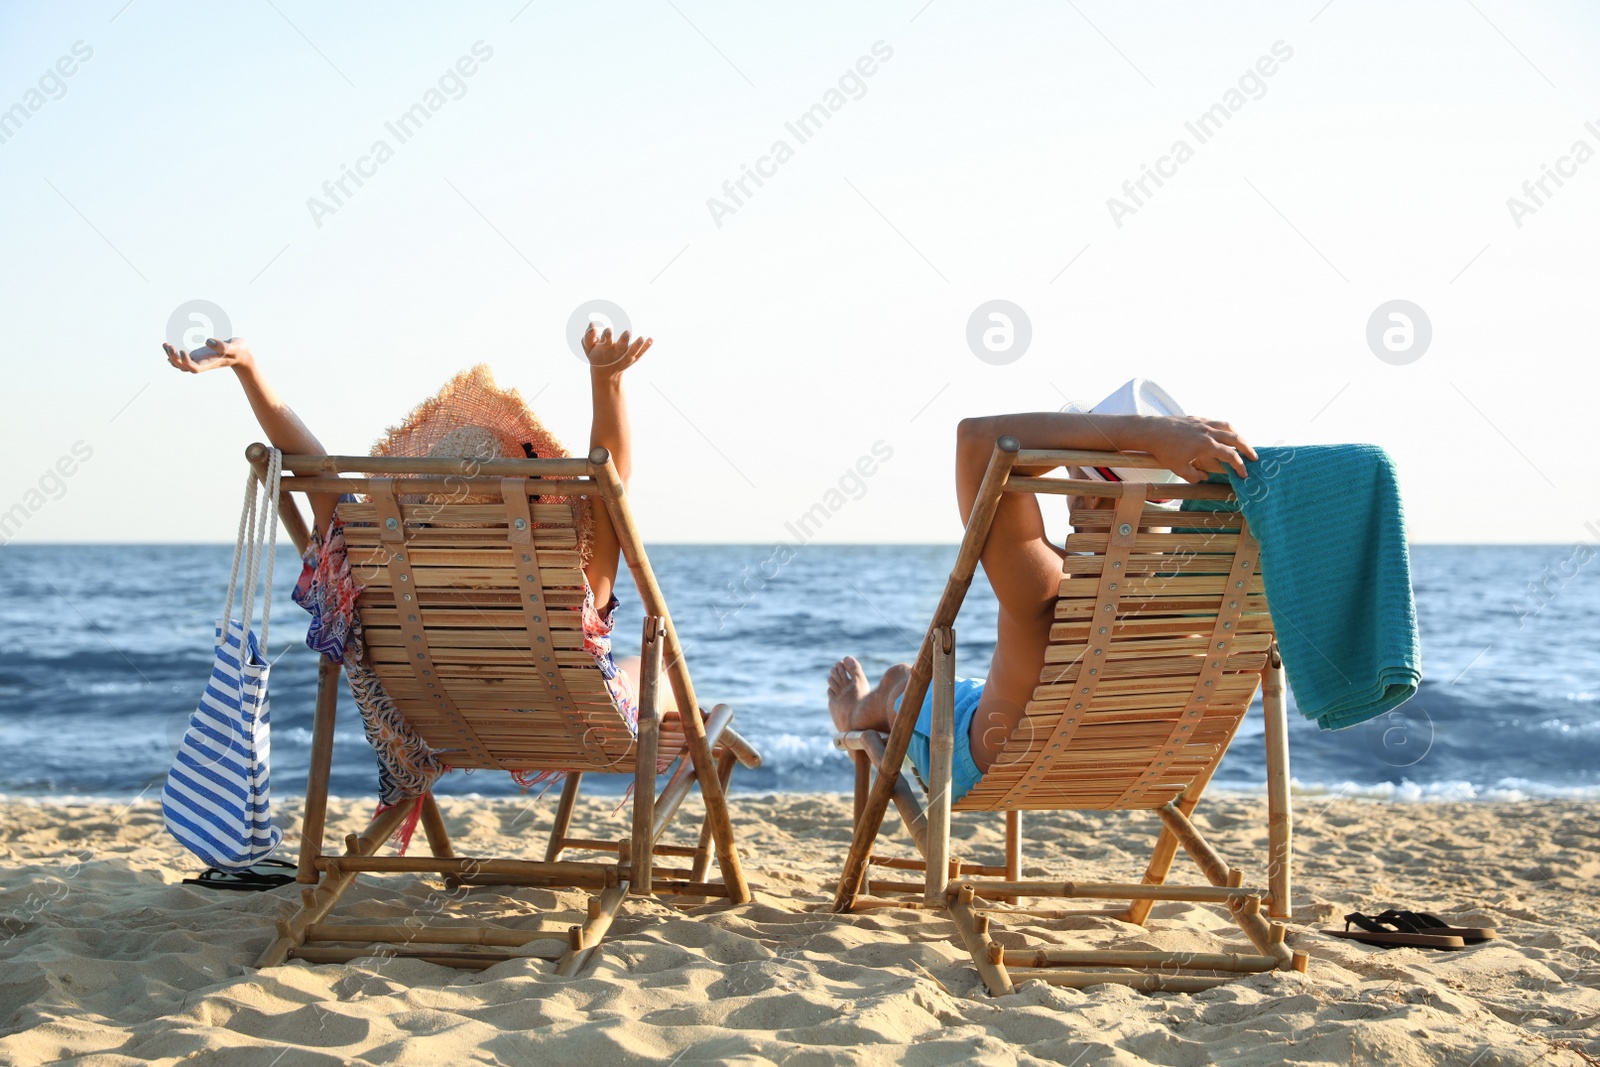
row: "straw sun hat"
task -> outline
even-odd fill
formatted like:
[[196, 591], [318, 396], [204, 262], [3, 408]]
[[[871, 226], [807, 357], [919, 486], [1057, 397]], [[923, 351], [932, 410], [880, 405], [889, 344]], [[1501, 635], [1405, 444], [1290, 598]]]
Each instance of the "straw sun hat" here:
[[[486, 364], [478, 364], [457, 374], [434, 395], [416, 406], [402, 423], [389, 429], [372, 448], [371, 455], [389, 457], [453, 457], [476, 460], [567, 457], [571, 454], [539, 420], [516, 390], [499, 388]], [[581, 555], [587, 560], [591, 545], [592, 517], [587, 500], [548, 496], [542, 502], [570, 502], [577, 505], [577, 527]], [[494, 503], [499, 497], [451, 497], [431, 495], [414, 499], [426, 503]]]

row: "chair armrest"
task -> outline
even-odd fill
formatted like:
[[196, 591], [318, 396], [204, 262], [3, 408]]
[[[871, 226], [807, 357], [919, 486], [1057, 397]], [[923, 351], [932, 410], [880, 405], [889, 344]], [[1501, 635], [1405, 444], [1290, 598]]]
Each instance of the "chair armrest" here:
[[[762, 757], [750, 743], [730, 727], [725, 728], [714, 743], [713, 748], [724, 748], [732, 753], [741, 765], [750, 769], [759, 768], [762, 764]], [[664, 716], [665, 720], [679, 719], [679, 713], [674, 710]]]
[[733, 753], [740, 765], [750, 769], [755, 769], [761, 767], [762, 759], [758, 751], [730, 726], [723, 731], [718, 745]]

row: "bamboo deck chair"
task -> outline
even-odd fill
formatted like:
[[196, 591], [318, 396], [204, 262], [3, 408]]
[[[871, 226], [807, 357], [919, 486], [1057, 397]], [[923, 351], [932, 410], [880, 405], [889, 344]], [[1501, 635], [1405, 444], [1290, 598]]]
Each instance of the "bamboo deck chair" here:
[[[585, 459], [481, 460], [284, 455], [280, 511], [288, 533], [303, 554], [309, 535], [293, 493], [364, 493], [365, 501], [339, 503], [352, 571], [363, 591], [357, 600], [372, 666], [410, 726], [455, 767], [566, 772], [544, 861], [464, 856], [455, 852], [432, 794], [386, 810], [336, 853], [325, 849], [325, 819], [341, 666], [321, 658], [298, 877], [303, 902], [256, 964], [271, 967], [292, 958], [334, 963], [371, 955], [404, 956], [477, 969], [520, 956], [558, 959], [557, 974], [577, 974], [593, 955], [627, 896], [655, 893], [749, 901], [725, 799], [734, 762], [758, 767], [758, 754], [729, 727], [733, 712], [725, 704], [703, 713], [672, 623], [609, 454], [597, 448]], [[557, 934], [461, 924], [339, 925], [325, 920], [359, 873], [422, 872], [444, 875], [454, 884], [580, 888], [591, 892], [585, 921]], [[575, 499], [581, 495], [607, 508], [646, 612], [636, 737], [612, 699], [591, 656], [582, 650], [581, 611], [586, 589], [578, 549]], [[590, 772], [632, 775], [632, 833], [616, 841], [577, 839], [567, 834], [582, 778]], [[662, 836], [695, 783], [707, 806], [697, 845], [663, 843]], [[430, 856], [375, 855], [417, 806]], [[256, 443], [246, 453], [259, 478], [265, 478], [269, 449]], [[663, 716], [659, 707], [664, 679], [682, 712]], [[409, 503], [421, 494], [493, 503]], [[562, 859], [567, 850], [600, 853], [598, 862]], [[657, 794], [657, 769], [676, 760], [665, 787]], [[705, 881], [713, 846], [722, 881]], [[688, 860], [688, 866], [656, 868], [658, 856]], [[554, 938], [566, 945], [542, 954], [533, 943]]]
[[[1014, 983], [1036, 978], [1063, 987], [1113, 982], [1148, 990], [1190, 991], [1211, 987], [1240, 972], [1306, 968], [1306, 957], [1283, 944], [1290, 897], [1291, 830], [1283, 674], [1257, 564], [1257, 544], [1238, 511], [1181, 513], [1149, 506], [1149, 497], [1233, 499], [1229, 485], [1085, 481], [1020, 475], [1013, 468], [1051, 471], [1060, 466], [1160, 468], [1145, 455], [1021, 450], [1015, 438], [1001, 437], [987, 469], [954, 568], [913, 668], [892, 733], [850, 732], [835, 739], [856, 761], [855, 834], [834, 902], [836, 912], [879, 905], [946, 909], [992, 995], [1011, 993]], [[950, 788], [954, 734], [955, 620], [983, 549], [1002, 492], [1110, 498], [1110, 510], [1075, 509], [1041, 682], [994, 765], [953, 808], [1006, 814], [1004, 865], [966, 863], [950, 857]], [[1256, 950], [1254, 954], [1008, 949], [989, 938], [989, 921], [1028, 896], [1123, 901], [1122, 905], [1085, 913], [1028, 911], [1022, 914], [1104, 914], [1142, 925], [1158, 900], [1223, 904]], [[1162, 824], [1142, 884], [1022, 880], [1021, 811], [1062, 810], [1154, 810]], [[1189, 820], [1259, 686], [1263, 685], [1269, 818], [1267, 887], [1248, 887]], [[931, 683], [933, 690], [929, 804], [900, 771], [917, 714]], [[889, 802], [894, 801], [922, 857], [879, 857], [871, 854]], [[1166, 877], [1180, 847], [1195, 861], [1209, 885], [1167, 885]], [[894, 880], [894, 870], [923, 870], [922, 882]], [[888, 879], [870, 878], [872, 865], [889, 869]]]

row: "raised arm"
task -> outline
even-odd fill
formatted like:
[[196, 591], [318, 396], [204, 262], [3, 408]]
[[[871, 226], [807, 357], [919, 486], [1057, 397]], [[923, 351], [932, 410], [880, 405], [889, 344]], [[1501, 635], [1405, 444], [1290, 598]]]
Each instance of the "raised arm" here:
[[[591, 448], [607, 448], [624, 486], [631, 476], [631, 435], [622, 380], [624, 372], [641, 358], [654, 343], [650, 338], [633, 339], [627, 330], [614, 339], [609, 328], [599, 332], [592, 322], [582, 341], [590, 366], [592, 405]], [[620, 544], [607, 512], [602, 506], [594, 508], [594, 538], [586, 575], [598, 605], [603, 607], [612, 594], [619, 565]]]
[[[247, 342], [240, 337], [224, 341], [210, 339], [204, 348], [186, 352], [167, 344], [163, 344], [170, 366], [187, 373], [198, 374], [227, 367], [233, 370], [243, 389], [258, 423], [272, 445], [287, 454], [325, 454], [325, 448], [294, 412], [267, 383]], [[317, 531], [326, 531], [333, 516], [338, 497], [332, 494], [312, 494], [309, 498]]]

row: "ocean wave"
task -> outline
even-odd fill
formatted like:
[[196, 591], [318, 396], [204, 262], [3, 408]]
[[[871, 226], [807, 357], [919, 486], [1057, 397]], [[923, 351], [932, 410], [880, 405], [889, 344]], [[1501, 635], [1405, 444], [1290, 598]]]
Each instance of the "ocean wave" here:
[[[1292, 779], [1291, 790], [1294, 798], [1323, 800], [1352, 799], [1404, 803], [1437, 802], [1516, 802], [1534, 800], [1600, 800], [1600, 785], [1560, 785], [1516, 777], [1505, 777], [1491, 782], [1460, 780], [1414, 782], [1406, 778], [1398, 782], [1321, 782]], [[1212, 792], [1231, 795], [1261, 795], [1265, 793], [1265, 785], [1255, 787], [1219, 783], [1212, 786]]]
[[86, 681], [69, 677], [65, 681], [66, 688], [75, 693], [93, 696], [108, 696], [144, 692], [153, 687], [156, 683], [140, 680], [112, 681]]
[[[275, 727], [272, 734], [273, 744], [305, 745], [309, 746], [313, 737], [311, 729], [304, 727]], [[334, 736], [337, 752], [339, 746], [357, 746], [366, 744], [364, 731], [342, 731], [336, 730]]]

